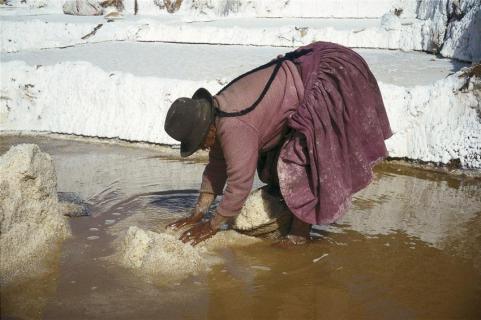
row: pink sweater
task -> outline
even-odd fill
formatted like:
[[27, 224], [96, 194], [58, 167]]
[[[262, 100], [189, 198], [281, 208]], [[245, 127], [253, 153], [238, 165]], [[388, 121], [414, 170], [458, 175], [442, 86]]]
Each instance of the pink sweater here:
[[[260, 153], [267, 152], [277, 146], [282, 140], [282, 136], [286, 129], [287, 120], [296, 110], [304, 95], [304, 87], [296, 65], [290, 61], [284, 61], [277, 75], [265, 97], [253, 111], [243, 116], [216, 118], [215, 122], [217, 130], [216, 141], [209, 154], [209, 162], [204, 171], [202, 181], [201, 192], [213, 193], [217, 195], [224, 194], [222, 199], [216, 211], [223, 216], [234, 216], [238, 214], [251, 191]], [[220, 110], [227, 112], [233, 112], [242, 110], [250, 106], [260, 94], [272, 73], [274, 66], [272, 66], [249, 75], [236, 82], [214, 98]]]

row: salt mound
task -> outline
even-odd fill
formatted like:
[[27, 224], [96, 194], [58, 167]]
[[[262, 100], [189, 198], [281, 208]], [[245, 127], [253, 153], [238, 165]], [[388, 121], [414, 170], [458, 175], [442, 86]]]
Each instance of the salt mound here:
[[178, 240], [176, 236], [165, 233], [159, 233], [142, 229], [131, 225], [120, 244], [119, 262], [125, 267], [136, 269], [140, 269], [145, 273], [149, 275], [156, 275], [161, 274], [175, 280], [182, 277], [183, 274], [197, 274], [198, 272], [206, 270], [209, 265], [208, 260], [204, 258], [200, 250], [194, 247], [185, 244]]
[[0, 157], [0, 261], [0, 283], [4, 284], [19, 276], [32, 274], [39, 271], [42, 263], [47, 257], [47, 252], [54, 249], [59, 240], [64, 239], [70, 235], [70, 231], [66, 218], [62, 215], [63, 207], [58, 201], [56, 187], [56, 177], [53, 163], [51, 157], [47, 154], [42, 152], [37, 145], [29, 144], [21, 144], [13, 147], [6, 153]]
[[156, 281], [166, 283], [180, 281], [192, 275], [196, 275], [208, 271], [211, 266], [218, 264], [223, 264], [223, 259], [214, 251], [222, 247], [241, 245], [249, 245], [261, 241], [257, 239], [238, 234], [234, 231], [219, 232], [213, 237], [194, 247], [189, 244], [185, 244], [179, 240], [179, 234], [164, 233], [160, 233], [143, 229], [136, 226], [130, 226], [125, 235], [118, 240], [116, 246], [116, 254], [112, 256], [113, 260], [117, 262], [124, 267], [135, 270], [140, 274]]
[[232, 227], [240, 232], [250, 235], [270, 238], [274, 238], [286, 235], [289, 230], [292, 214], [279, 194], [271, 191], [268, 186], [254, 190], [247, 199], [245, 204], [240, 213], [235, 220]]

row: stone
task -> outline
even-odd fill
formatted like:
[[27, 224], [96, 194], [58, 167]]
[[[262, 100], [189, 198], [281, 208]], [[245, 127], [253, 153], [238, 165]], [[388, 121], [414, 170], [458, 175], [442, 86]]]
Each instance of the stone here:
[[91, 206], [81, 198], [78, 194], [70, 192], [58, 192], [58, 199], [62, 207], [62, 211], [65, 216], [72, 217], [77, 217], [88, 216], [91, 210]]
[[70, 0], [65, 2], [63, 6], [63, 10], [64, 14], [72, 15], [85, 16], [91, 16], [102, 15], [103, 9], [99, 2], [95, 0]]

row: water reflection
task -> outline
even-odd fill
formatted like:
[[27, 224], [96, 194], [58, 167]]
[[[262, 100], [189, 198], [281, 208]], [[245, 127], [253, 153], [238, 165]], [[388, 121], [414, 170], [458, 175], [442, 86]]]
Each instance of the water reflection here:
[[[452, 252], [475, 260], [477, 266], [481, 267], [480, 253], [481, 241], [479, 237], [466, 237], [470, 230], [474, 231], [473, 225], [481, 225], [481, 181], [467, 181], [463, 183], [462, 180], [444, 175], [437, 175], [421, 178], [411, 175], [406, 175], [402, 170], [396, 174], [385, 171], [378, 171], [375, 179], [369, 187], [356, 194], [353, 200], [352, 210], [337, 222], [343, 227], [335, 226], [326, 228], [333, 232], [345, 229], [354, 230], [366, 235], [372, 235], [389, 234], [395, 232], [402, 232], [411, 237], [419, 239], [427, 244], [440, 249], [448, 249]], [[468, 246], [473, 250], [465, 250]]]

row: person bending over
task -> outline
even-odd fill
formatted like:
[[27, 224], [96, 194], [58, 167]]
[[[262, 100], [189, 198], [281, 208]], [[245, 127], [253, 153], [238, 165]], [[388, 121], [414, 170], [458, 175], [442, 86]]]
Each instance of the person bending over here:
[[[351, 49], [330, 42], [316, 42], [288, 53], [235, 79], [213, 97], [205, 88], [198, 89], [191, 98], [178, 98], [171, 106], [166, 116], [165, 130], [173, 138], [181, 142], [181, 157], [187, 157], [199, 149], [209, 149], [209, 161], [203, 172], [199, 198], [190, 216], [172, 223], [168, 226], [175, 229], [192, 226], [179, 237], [183, 242], [195, 245], [215, 234], [220, 226], [239, 213], [251, 191], [256, 169], [262, 182], [278, 188], [285, 202], [293, 215], [293, 220], [289, 233], [283, 242], [287, 244], [304, 244], [308, 239], [311, 225], [333, 223], [349, 209], [352, 194], [369, 185], [373, 175], [371, 167], [388, 155], [384, 141], [392, 135], [389, 123], [377, 82], [363, 58]], [[218, 195], [223, 196], [212, 218], [204, 222], [202, 218]]]

